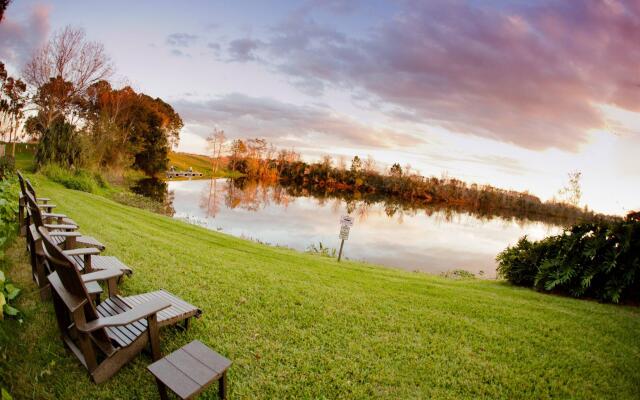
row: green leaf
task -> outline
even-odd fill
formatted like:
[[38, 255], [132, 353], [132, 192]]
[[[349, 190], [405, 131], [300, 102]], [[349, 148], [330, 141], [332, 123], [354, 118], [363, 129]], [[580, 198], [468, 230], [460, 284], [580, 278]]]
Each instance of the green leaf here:
[[[6, 302], [5, 297], [3, 292], [0, 292], [0, 309], [3, 309]], [[3, 312], [0, 312], [0, 320], [4, 319], [3, 318]]]
[[1, 400], [13, 400], [12, 396], [10, 395], [8, 391], [3, 388], [1, 390]]
[[11, 284], [7, 284], [5, 287], [5, 290], [7, 294], [7, 300], [11, 300], [15, 299], [20, 292], [20, 289]]
[[4, 274], [3, 271], [0, 271], [0, 283], [4, 283], [4, 282], [6, 279]]
[[7, 304], [6, 303], [3, 307], [3, 310], [6, 315], [12, 316], [16, 316], [20, 313], [19, 310]]

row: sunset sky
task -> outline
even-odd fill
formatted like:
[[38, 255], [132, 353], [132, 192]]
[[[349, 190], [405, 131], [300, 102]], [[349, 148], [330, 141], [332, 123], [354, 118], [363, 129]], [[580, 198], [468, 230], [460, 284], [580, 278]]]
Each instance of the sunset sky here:
[[383, 166], [395, 162], [409, 164], [426, 176], [447, 174], [467, 181], [529, 191], [547, 200], [566, 183], [568, 171], [583, 172], [583, 203], [598, 211], [621, 213], [640, 207], [640, 0], [565, 1], [281, 1], [180, 1], [64, 1], [42, 2], [14, 0], [0, 28], [0, 56], [15, 73], [50, 33], [68, 24], [85, 28], [88, 38], [103, 42], [117, 69], [113, 80], [170, 102], [185, 121], [178, 150], [201, 153], [206, 151], [204, 139], [215, 126], [224, 130], [229, 138], [264, 137], [279, 147], [293, 147], [312, 161], [324, 154], [372, 156]]

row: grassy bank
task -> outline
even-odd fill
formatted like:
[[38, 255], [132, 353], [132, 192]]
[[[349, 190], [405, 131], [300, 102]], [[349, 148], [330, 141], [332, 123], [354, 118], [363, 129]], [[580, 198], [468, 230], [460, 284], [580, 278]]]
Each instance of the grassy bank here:
[[[177, 152], [170, 152], [169, 157], [169, 165], [175, 167], [179, 170], [188, 170], [190, 166], [195, 171], [203, 173], [204, 177], [212, 177], [213, 175], [212, 159], [208, 156], [196, 154]], [[231, 177], [234, 173], [225, 169], [220, 166], [216, 176], [227, 177]], [[235, 173], [236, 176], [241, 174]]]
[[[163, 352], [169, 352], [197, 338], [234, 361], [230, 374], [230, 397], [236, 399], [307, 398], [536, 398], [637, 398], [640, 388], [640, 309], [541, 294], [494, 281], [458, 280], [382, 268], [354, 262], [336, 264], [335, 260], [257, 244], [115, 203], [101, 196], [69, 190], [39, 177], [34, 181], [42, 194], [52, 198], [60, 210], [75, 218], [84, 233], [97, 236], [108, 248], [107, 254], [116, 255], [137, 271], [124, 284], [122, 292], [130, 294], [164, 288], [203, 308], [204, 314], [187, 332], [164, 331], [162, 337]], [[145, 368], [150, 358], [141, 356], [104, 385], [93, 385], [77, 360], [65, 351], [58, 338], [51, 303], [41, 303], [30, 278], [22, 239], [9, 250], [10, 275], [24, 290], [17, 305], [25, 312], [25, 323], [0, 323], [0, 385], [7, 386], [16, 398], [143, 398], [156, 396], [154, 382]], [[215, 398], [215, 389], [202, 397]], [[9, 342], [6, 335], [16, 333], [16, 337]]]

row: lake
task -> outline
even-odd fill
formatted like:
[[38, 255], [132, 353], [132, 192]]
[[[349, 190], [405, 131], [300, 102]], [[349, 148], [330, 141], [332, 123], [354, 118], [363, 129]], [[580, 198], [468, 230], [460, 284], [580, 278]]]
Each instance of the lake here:
[[251, 183], [240, 188], [225, 179], [210, 180], [167, 181], [175, 218], [236, 236], [304, 251], [314, 244], [339, 249], [340, 216], [347, 214], [347, 207], [356, 220], [345, 243], [343, 257], [354, 260], [361, 260], [406, 270], [436, 273], [462, 269], [488, 277], [496, 277], [495, 255], [524, 235], [537, 240], [560, 232], [561, 228], [540, 222], [516, 221], [496, 217], [488, 219], [448, 210], [442, 211], [425, 210], [397, 211], [393, 215], [381, 204], [348, 203], [340, 199], [324, 199], [290, 196], [283, 187]]

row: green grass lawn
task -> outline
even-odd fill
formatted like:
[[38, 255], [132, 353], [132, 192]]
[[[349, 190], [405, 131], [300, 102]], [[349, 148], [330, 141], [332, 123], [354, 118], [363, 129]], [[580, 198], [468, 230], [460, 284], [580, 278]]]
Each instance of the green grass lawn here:
[[[186, 333], [169, 329], [162, 333], [163, 352], [168, 353], [196, 338], [234, 361], [229, 377], [231, 399], [339, 398], [344, 399], [383, 398], [396, 399], [521, 398], [638, 399], [640, 391], [640, 309], [541, 294], [494, 281], [476, 280], [454, 280], [351, 262], [336, 264], [336, 260], [257, 244], [118, 204], [99, 196], [68, 190], [39, 177], [35, 182], [40, 194], [53, 198], [59, 210], [77, 220], [83, 233], [94, 235], [108, 246], [107, 254], [116, 255], [136, 270], [134, 276], [123, 283], [123, 293], [132, 294], [164, 288], [202, 308], [205, 314]], [[7, 386], [15, 398], [74, 399], [117, 398], [156, 398], [155, 382], [146, 370], [151, 358], [142, 355], [105, 384], [94, 385], [79, 362], [64, 349], [58, 337], [51, 303], [41, 303], [30, 277], [22, 238], [7, 251], [12, 264], [8, 273], [24, 290], [17, 305], [24, 311], [24, 323], [0, 322], [0, 385]], [[204, 393], [203, 398], [216, 398], [216, 388]]]

